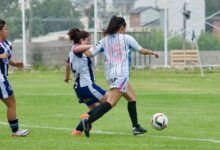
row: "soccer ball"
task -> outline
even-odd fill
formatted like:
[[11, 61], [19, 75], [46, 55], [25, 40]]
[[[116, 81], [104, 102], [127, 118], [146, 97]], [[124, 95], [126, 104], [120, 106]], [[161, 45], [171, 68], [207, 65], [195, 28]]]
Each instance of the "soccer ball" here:
[[161, 130], [167, 127], [168, 123], [168, 119], [166, 115], [162, 113], [158, 113], [154, 114], [151, 120], [151, 123], [152, 127], [158, 130]]

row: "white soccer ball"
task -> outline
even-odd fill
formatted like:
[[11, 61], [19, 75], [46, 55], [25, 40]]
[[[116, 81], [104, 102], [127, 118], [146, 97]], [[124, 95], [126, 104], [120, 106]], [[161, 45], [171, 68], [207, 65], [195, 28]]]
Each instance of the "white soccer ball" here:
[[162, 113], [158, 113], [154, 114], [151, 120], [151, 123], [152, 127], [158, 130], [161, 130], [167, 127], [168, 123], [168, 119], [166, 115]]

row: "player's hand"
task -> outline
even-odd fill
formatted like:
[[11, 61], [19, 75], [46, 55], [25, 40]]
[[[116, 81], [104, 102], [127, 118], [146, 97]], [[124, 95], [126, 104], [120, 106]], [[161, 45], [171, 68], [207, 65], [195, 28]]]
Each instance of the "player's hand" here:
[[154, 54], [155, 58], [159, 58], [159, 54], [155, 53]]
[[65, 83], [69, 83], [69, 80], [73, 80], [70, 78], [65, 78], [64, 81]]
[[23, 68], [24, 67], [23, 62], [16, 62], [15, 65], [17, 68]]

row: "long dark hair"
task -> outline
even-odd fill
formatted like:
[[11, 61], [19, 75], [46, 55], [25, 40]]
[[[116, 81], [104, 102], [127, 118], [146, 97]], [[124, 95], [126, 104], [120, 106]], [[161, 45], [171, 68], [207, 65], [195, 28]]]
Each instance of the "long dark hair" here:
[[77, 28], [74, 28], [70, 29], [68, 33], [70, 40], [71, 40], [75, 43], [73, 44], [80, 44], [80, 39], [87, 39], [85, 38], [89, 37], [89, 33], [85, 31], [81, 31]]
[[3, 28], [6, 24], [6, 22], [2, 19], [0, 19], [0, 30], [4, 29]]
[[111, 19], [108, 25], [107, 29], [104, 33], [104, 35], [111, 34], [115, 34], [120, 28], [122, 26], [126, 27], [126, 23], [124, 18], [122, 17], [117, 17], [115, 14]]

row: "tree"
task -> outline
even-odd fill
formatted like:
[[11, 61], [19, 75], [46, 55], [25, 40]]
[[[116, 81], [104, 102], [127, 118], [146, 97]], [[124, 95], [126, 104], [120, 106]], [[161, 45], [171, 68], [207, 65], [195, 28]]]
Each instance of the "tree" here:
[[213, 33], [207, 32], [203, 32], [200, 36], [198, 40], [198, 41], [199, 50], [220, 50], [220, 44], [218, 40]]
[[32, 34], [35, 36], [42, 34], [46, 34], [50, 32], [68, 30], [72, 27], [75, 27], [82, 28], [82, 25], [80, 21], [80, 16], [79, 12], [75, 11], [70, 0], [45, 0], [41, 2], [37, 0], [32, 0], [31, 4], [32, 10], [32, 18], [28, 18], [32, 20], [33, 30]]
[[22, 24], [21, 15], [21, 11], [19, 7], [18, 0], [0, 0], [0, 18], [4, 19], [6, 22], [8, 26], [10, 33], [9, 40], [14, 40], [16, 38], [20, 38], [22, 35]]
[[219, 0], [210, 0], [212, 1], [208, 0], [205, 0], [206, 4], [206, 16], [208, 16], [218, 11], [219, 11], [220, 5]]
[[89, 28], [94, 28], [94, 5], [93, 5], [89, 8], [88, 12], [89, 20]]
[[[220, 5], [219, 0], [205, 0], [206, 4], [206, 17], [207, 17], [211, 15], [216, 12], [220, 11]], [[206, 30], [208, 31], [212, 31], [212, 27], [210, 25], [206, 25]], [[212, 24], [213, 22], [213, 18], [211, 19], [209, 19], [208, 22]], [[220, 17], [220, 14], [216, 15], [218, 16], [214, 16], [216, 17]]]

